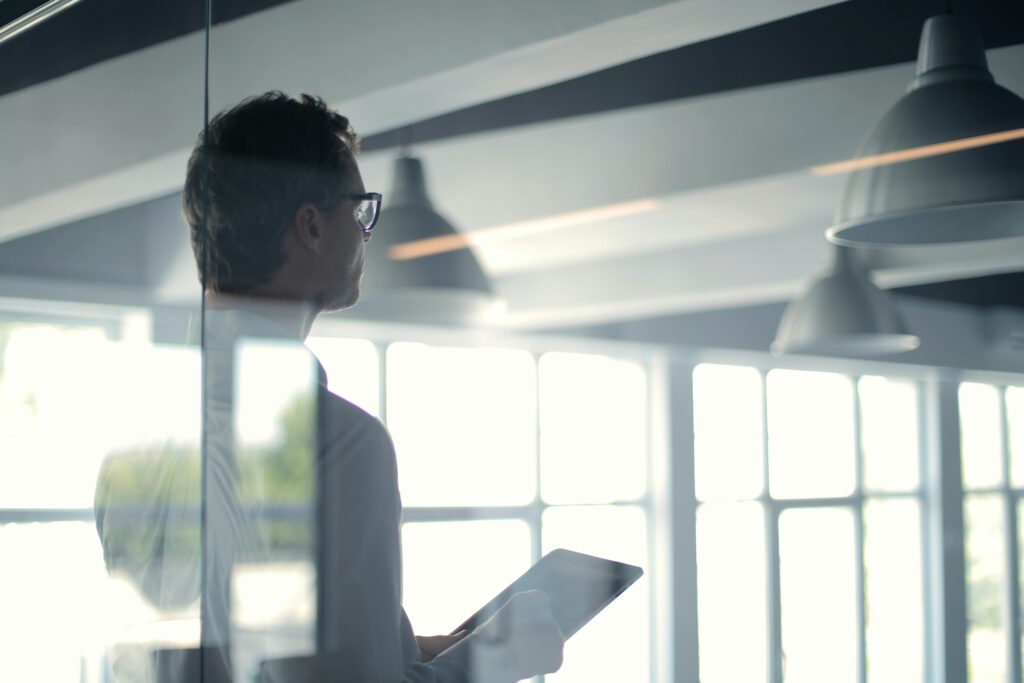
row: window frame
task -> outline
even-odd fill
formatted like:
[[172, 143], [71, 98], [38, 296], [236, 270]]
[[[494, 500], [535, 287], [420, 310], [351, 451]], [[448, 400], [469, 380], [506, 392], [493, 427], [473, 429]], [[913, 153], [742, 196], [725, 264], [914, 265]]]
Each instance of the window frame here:
[[[1007, 404], [1007, 390], [1011, 387], [1024, 387], [1024, 383], [1019, 376], [1016, 381], [992, 381], [997, 378], [978, 379], [975, 373], [965, 373], [957, 384], [958, 392], [961, 384], [974, 383], [995, 387], [998, 396], [997, 409], [1001, 482], [995, 486], [973, 487], [960, 486], [963, 506], [971, 496], [996, 496], [1000, 504], [1002, 515], [1003, 578], [1001, 596], [1001, 624], [1004, 630], [1004, 644], [1006, 648], [1006, 680], [1020, 682], [1022, 678], [1024, 639], [1022, 632], [1022, 578], [1020, 573], [1021, 561], [1020, 553], [1024, 547], [1018, 516], [1018, 511], [1024, 503], [1024, 484], [1015, 488], [1012, 479], [1012, 461]], [[969, 634], [970, 624], [969, 620], [965, 626], [965, 637]], [[958, 422], [962, 418], [958, 403]], [[959, 453], [962, 468], [963, 453]], [[965, 543], [967, 532], [965, 525], [964, 532]], [[965, 551], [965, 564], [968, 559]]]
[[[757, 371], [760, 381], [762, 487], [758, 496], [735, 502], [756, 503], [763, 512], [765, 523], [763, 539], [765, 544], [767, 609], [768, 669], [765, 680], [770, 683], [782, 683], [784, 678], [782, 664], [782, 610], [779, 520], [786, 510], [822, 508], [849, 509], [853, 515], [856, 562], [855, 571], [858, 683], [865, 683], [867, 679], [867, 627], [866, 610], [864, 508], [870, 500], [914, 500], [918, 505], [921, 522], [921, 536], [923, 659], [921, 663], [924, 680], [929, 680], [928, 663], [931, 646], [928, 625], [931, 615], [927, 598], [928, 574], [927, 521], [925, 479], [925, 443], [918, 438], [917, 464], [920, 477], [916, 490], [891, 492], [887, 491], [869, 492], [864, 487], [863, 428], [860, 379], [867, 376], [878, 376], [912, 382], [915, 390], [917, 429], [920, 436], [924, 420], [922, 379], [901, 376], [880, 368], [881, 372], [846, 372], [824, 367], [818, 363], [801, 363], [799, 359], [789, 359], [788, 363], [750, 363], [748, 358], [741, 362], [716, 360], [693, 363], [691, 372], [703, 364], [731, 365], [752, 368]], [[854, 489], [850, 495], [806, 498], [776, 498], [771, 493], [768, 374], [779, 369], [833, 373], [841, 375], [852, 384], [852, 448], [855, 474]], [[692, 499], [694, 514], [703, 504], [728, 504], [734, 501], [701, 501], [694, 492]], [[692, 461], [696, 461], [694, 448]]]
[[[8, 324], [76, 326], [98, 328], [109, 341], [122, 340], [129, 335], [130, 330], [138, 330], [138, 319], [148, 319], [148, 313], [137, 307], [125, 308], [116, 306], [67, 304], [58, 302], [45, 302], [39, 305], [17, 306], [13, 302], [0, 299], [0, 326]], [[55, 508], [47, 507], [15, 508], [0, 506], [0, 525], [60, 522], [95, 522], [93, 508]]]
[[[918, 495], [922, 500], [922, 534], [925, 631], [924, 680], [965, 681], [967, 673], [963, 501], [967, 494], [962, 481], [957, 388], [964, 381], [999, 385], [1004, 476], [1003, 485], [991, 491], [1003, 497], [1008, 530], [1019, 530], [1015, 506], [1024, 501], [1024, 488], [1013, 489], [1010, 479], [1005, 387], [1023, 385], [1020, 373], [940, 368], [889, 361], [790, 356], [775, 357], [763, 352], [673, 347], [657, 344], [553, 336], [541, 338], [500, 330], [472, 332], [388, 323], [351, 322], [328, 315], [317, 322], [313, 335], [369, 339], [378, 352], [381, 416], [386, 402], [386, 345], [397, 340], [449, 346], [497, 346], [528, 350], [536, 363], [543, 352], [556, 351], [603, 354], [641, 362], [647, 375], [648, 408], [648, 488], [642, 506], [648, 521], [648, 548], [651, 567], [651, 672], [653, 681], [698, 682], [695, 523], [694, 466], [692, 371], [700, 362], [753, 367], [762, 375], [762, 392], [766, 392], [765, 374], [772, 369], [814, 370], [841, 373], [855, 380], [866, 374], [914, 381], [918, 387], [919, 454], [923, 461]], [[140, 339], [139, 330], [152, 325], [153, 310], [134, 306], [80, 306], [47, 301], [25, 308], [7, 300], [0, 312], [0, 322], [99, 324], [111, 339]], [[540, 545], [540, 518], [547, 506], [539, 498], [539, 488], [534, 502], [527, 506], [487, 509], [488, 517], [481, 517], [479, 508], [407, 508], [405, 522], [528, 517], [536, 555]], [[92, 509], [0, 509], [0, 524], [94, 520]], [[1024, 540], [1008, 533], [1004, 537], [1009, 575], [1015, 587], [1004, 596], [1004, 609], [1022, 590], [1017, 551], [1024, 547]], [[1011, 675], [1020, 680], [1021, 658], [1021, 616], [1013, 610], [1015, 624], [1008, 630]], [[770, 683], [781, 683], [781, 671], [775, 663], [766, 677]], [[863, 505], [856, 495], [842, 500], [828, 499], [835, 505]], [[804, 506], [822, 501], [786, 500], [783, 509]], [[765, 508], [777, 531], [779, 509]], [[776, 573], [765, 580], [778, 583], [777, 554], [772, 560]], [[858, 423], [856, 457], [861, 461], [860, 427]], [[861, 485], [862, 462], [858, 463], [858, 491]], [[859, 649], [864, 652], [862, 626]], [[863, 555], [862, 534], [858, 554]], [[782, 638], [777, 628], [773, 640]], [[866, 678], [862, 665], [859, 680]], [[637, 500], [623, 505], [642, 505]]]
[[[395, 324], [341, 321], [328, 316], [316, 322], [310, 336], [318, 337], [355, 338], [369, 340], [375, 348], [378, 366], [378, 394], [377, 417], [387, 425], [388, 366], [387, 351], [391, 344], [409, 342], [449, 348], [506, 348], [529, 353], [536, 375], [535, 389], [534, 478], [534, 498], [525, 505], [428, 507], [403, 506], [402, 523], [515, 520], [527, 523], [531, 541], [531, 565], [542, 557], [543, 514], [547, 509], [587, 507], [622, 507], [639, 509], [644, 515], [647, 525], [647, 551], [649, 565], [660, 569], [664, 561], [656, 544], [666, 522], [663, 495], [658, 492], [657, 473], [665, 470], [661, 460], [667, 457], [660, 435], [662, 424], [653, 414], [661, 383], [660, 379], [662, 350], [654, 345], [563, 337], [542, 338], [499, 331], [476, 331], [467, 336], [464, 331]], [[607, 356], [617, 360], [637, 363], [644, 374], [646, 398], [649, 410], [645, 423], [646, 435], [646, 486], [644, 496], [636, 499], [589, 504], [558, 504], [545, 502], [541, 495], [540, 360], [547, 352], [590, 354]], [[650, 681], [661, 683], [671, 680], [669, 654], [672, 650], [666, 626], [670, 619], [665, 606], [668, 593], [663, 581], [651, 570], [648, 595], [650, 646]], [[543, 681], [543, 675], [533, 680]]]

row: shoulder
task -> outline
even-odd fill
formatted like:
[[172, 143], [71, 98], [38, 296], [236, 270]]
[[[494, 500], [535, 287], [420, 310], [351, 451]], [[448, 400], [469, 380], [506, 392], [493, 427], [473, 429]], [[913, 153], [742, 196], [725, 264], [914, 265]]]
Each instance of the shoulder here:
[[[380, 420], [349, 401], [321, 387], [319, 427], [320, 450], [318, 460], [318, 471], [331, 490], [342, 495], [328, 497], [336, 502], [347, 499], [349, 505], [366, 505], [400, 514], [397, 461], [393, 443], [386, 427]], [[381, 515], [378, 520], [392, 520], [394, 515]]]
[[341, 461], [372, 466], [390, 471], [396, 468], [394, 446], [386, 426], [377, 418], [356, 405], [321, 386], [319, 392], [320, 412], [318, 426], [323, 457], [337, 465]]
[[390, 440], [386, 427], [380, 420], [352, 402], [330, 391], [322, 385], [319, 388], [319, 399], [321, 407], [321, 428], [330, 431], [336, 431], [340, 430], [358, 432], [368, 437]]

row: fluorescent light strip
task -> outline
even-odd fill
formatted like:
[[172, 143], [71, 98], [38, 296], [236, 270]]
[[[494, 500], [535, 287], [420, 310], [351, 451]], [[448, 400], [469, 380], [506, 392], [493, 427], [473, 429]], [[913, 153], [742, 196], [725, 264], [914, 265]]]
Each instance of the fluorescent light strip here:
[[[474, 231], [418, 240], [392, 246], [388, 255], [394, 260], [409, 260], [479, 245], [517, 239], [540, 233], [654, 211], [660, 206], [654, 199], [643, 199], [557, 215], [537, 220], [491, 227]], [[966, 138], [812, 167], [811, 172], [819, 177], [898, 163], [976, 148], [1024, 138], [1024, 128]]]
[[643, 199], [557, 215], [541, 219], [479, 229], [468, 233], [462, 233], [418, 240], [392, 246], [388, 255], [394, 260], [409, 260], [466, 248], [473, 245], [480, 245], [517, 239], [536, 234], [580, 225], [596, 223], [626, 216], [655, 211], [660, 204], [652, 199]]
[[1024, 138], [1024, 128], [983, 135], [875, 155], [839, 162], [811, 167], [813, 175], [822, 176], [831, 175], [885, 165], [893, 164], [996, 144]]
[[0, 44], [27, 30], [78, 2], [80, 0], [50, 0], [0, 28]]

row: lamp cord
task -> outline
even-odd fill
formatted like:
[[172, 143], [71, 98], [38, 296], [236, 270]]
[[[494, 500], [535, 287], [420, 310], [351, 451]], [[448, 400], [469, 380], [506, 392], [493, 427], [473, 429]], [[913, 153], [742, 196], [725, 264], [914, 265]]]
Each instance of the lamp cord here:
[[410, 126], [401, 126], [397, 132], [397, 139], [399, 151], [399, 156], [403, 157], [408, 155], [410, 132], [411, 123]]

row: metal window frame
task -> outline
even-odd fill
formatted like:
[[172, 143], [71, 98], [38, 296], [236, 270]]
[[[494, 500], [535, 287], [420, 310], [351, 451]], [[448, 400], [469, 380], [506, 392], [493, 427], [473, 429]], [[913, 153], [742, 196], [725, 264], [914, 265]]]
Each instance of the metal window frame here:
[[[762, 392], [766, 391], [765, 373], [777, 368], [834, 372], [852, 377], [876, 375], [913, 380], [918, 388], [919, 451], [922, 479], [917, 496], [922, 505], [922, 546], [926, 559], [922, 579], [925, 619], [925, 680], [966, 681], [966, 623], [962, 505], [965, 494], [961, 482], [957, 386], [964, 379], [1000, 385], [1005, 430], [1005, 387], [1019, 383], [1019, 375], [1005, 372], [963, 372], [884, 362], [843, 359], [772, 358], [762, 353], [707, 349], [669, 349], [656, 345], [556, 337], [544, 338], [502, 333], [467, 336], [443, 330], [406, 326], [353, 323], [328, 320], [317, 335], [368, 338], [378, 351], [380, 417], [386, 419], [387, 347], [391, 342], [415, 340], [430, 344], [465, 346], [495, 345], [529, 351], [537, 364], [540, 354], [550, 351], [605, 354], [641, 362], [647, 374], [649, 396], [655, 396], [655, 385], [661, 385], [664, 407], [652, 400], [651, 411], [665, 413], [655, 427], [649, 419], [647, 453], [649, 478], [657, 472], [671, 481], [656, 486], [651, 478], [644, 501], [622, 501], [614, 504], [644, 507], [651, 538], [672, 539], [665, 549], [649, 544], [650, 562], [672, 571], [651, 586], [652, 622], [660, 627], [652, 630], [652, 679], [694, 683], [699, 680], [696, 589], [695, 512], [699, 503], [693, 494], [693, 436], [692, 369], [703, 362], [749, 366], [762, 375]], [[0, 524], [57, 521], [92, 521], [92, 509], [0, 509]], [[777, 512], [766, 515], [766, 539], [776, 552], [768, 554], [769, 593], [774, 583], [774, 621], [778, 616]], [[501, 518], [528, 518], [537, 555], [543, 504], [517, 508], [494, 508]], [[1006, 499], [1007, 528], [1016, 528], [1015, 508], [1024, 498], [1024, 490], [1011, 488], [1008, 474], [1000, 491]], [[428, 513], [412, 507], [405, 516], [409, 522], [424, 514], [440, 521], [442, 514], [467, 515], [466, 509], [443, 509]], [[84, 314], [105, 327], [110, 337], [118, 337], [121, 327], [106, 316]], [[773, 683], [781, 681], [780, 647], [768, 649], [776, 659], [767, 678]], [[1011, 672], [1020, 675], [1020, 647], [1010, 646]], [[785, 500], [783, 508], [818, 505], [827, 501]], [[827, 499], [834, 504], [861, 506], [864, 497], [854, 496], [848, 499]], [[1020, 643], [1020, 617], [1015, 615], [1010, 637]], [[1019, 599], [1020, 577], [1008, 567]], [[1008, 533], [1005, 542], [1016, 549], [1021, 541]], [[1009, 474], [1007, 441], [1004, 437], [1004, 466]], [[1019, 562], [1016, 552], [1007, 552], [1008, 563]], [[663, 431], [666, 439], [662, 449], [655, 443]], [[770, 483], [765, 462], [765, 492]], [[14, 313], [3, 317], [14, 320], [24, 317]], [[1012, 604], [1013, 592], [1006, 595], [1006, 604]], [[484, 519], [474, 507], [474, 519]], [[117, 307], [127, 313], [137, 309]]]
[[[540, 368], [541, 357], [547, 352], [598, 353], [638, 364], [644, 373], [646, 399], [650, 405], [657, 383], [658, 365], [650, 352], [621, 353], [621, 348], [602, 349], [586, 344], [584, 350], [568, 350], [558, 343], [533, 342], [527, 345], [495, 339], [499, 347], [525, 351], [530, 355], [534, 372], [534, 498], [528, 504], [516, 506], [403, 507], [402, 524], [440, 522], [517, 520], [525, 522], [529, 530], [531, 543], [531, 563], [538, 561], [542, 555], [543, 516], [547, 510], [563, 508], [610, 507], [639, 510], [643, 513], [647, 530], [647, 558], [650, 565], [655, 562], [655, 549], [651, 541], [660, 522], [652, 479], [655, 468], [654, 423], [649, 409], [645, 427], [644, 465], [647, 479], [645, 493], [640, 498], [594, 503], [548, 503], [542, 499]], [[664, 621], [664, 616], [657, 613], [662, 602], [656, 582], [652, 582], [648, 595], [649, 610], [651, 619], [649, 665], [652, 680], [671, 680], [659, 664], [667, 640], [653, 628]], [[376, 337], [371, 340], [376, 348], [380, 382], [378, 414], [383, 422], [387, 420], [388, 378], [387, 350], [391, 344], [411, 341], [403, 337], [389, 338]], [[481, 344], [469, 345], [463, 340], [455, 340], [450, 344], [446, 344], [443, 333], [425, 343], [478, 349]], [[545, 680], [544, 675], [533, 678], [535, 683]]]
[[[815, 366], [812, 371], [829, 372], [842, 375], [850, 381], [853, 394], [853, 453], [855, 472], [854, 492], [850, 495], [813, 498], [774, 498], [771, 494], [769, 427], [768, 373], [778, 368], [771, 363], [725, 362], [717, 359], [709, 362], [746, 366], [757, 370], [760, 379], [761, 435], [761, 464], [763, 475], [763, 491], [756, 497], [741, 502], [759, 504], [764, 512], [765, 572], [767, 609], [768, 667], [766, 675], [767, 683], [784, 683], [782, 637], [781, 564], [779, 548], [779, 519], [785, 510], [836, 507], [850, 509], [854, 519], [856, 615], [858, 632], [857, 653], [858, 668], [856, 678], [859, 683], [867, 683], [867, 632], [863, 512], [865, 504], [872, 500], [915, 500], [918, 504], [921, 518], [922, 590], [929, 593], [928, 546], [927, 542], [929, 493], [925, 468], [927, 443], [919, 438], [917, 452], [919, 483], [915, 490], [892, 492], [865, 492], [863, 479], [864, 473], [860, 380], [866, 376], [885, 373], [850, 372]], [[922, 670], [926, 681], [931, 681], [930, 664], [932, 645], [928, 625], [932, 618], [932, 610], [928, 600], [922, 600], [922, 615], [924, 635]], [[909, 380], [914, 383], [917, 406], [917, 430], [922, 433], [926, 418], [922, 397], [926, 380], [919, 377], [904, 377], [897, 373], [884, 376]], [[699, 682], [698, 642], [694, 633], [691, 644], [693, 665], [680, 680]], [[692, 473], [695, 463], [691, 430], [687, 465]], [[691, 494], [694, 513], [704, 503]], [[782, 369], [806, 369], [798, 363], [787, 363]], [[687, 570], [696, 575], [696, 552]], [[691, 381], [688, 414], [692, 420], [692, 385]], [[696, 587], [693, 588], [693, 605], [696, 612]]]
[[[998, 394], [998, 416], [1001, 480], [998, 486], [962, 489], [962, 499], [964, 503], [972, 496], [997, 496], [1002, 507], [1003, 565], [1004, 580], [1002, 586], [1001, 619], [1004, 630], [1006, 650], [1006, 677], [1008, 681], [1022, 682], [1022, 649], [1024, 645], [1021, 614], [1022, 602], [1021, 553], [1023, 541], [1017, 512], [1024, 503], [1024, 486], [1015, 486], [1012, 480], [1012, 456], [1010, 444], [1009, 421], [1006, 397], [1009, 388], [1016, 385], [1005, 382], [985, 382], [996, 389]], [[964, 382], [976, 380], [964, 378]]]
[[[8, 324], [41, 325], [53, 325], [73, 327], [89, 327], [97, 329], [109, 340], [116, 340], [122, 337], [128, 319], [139, 311], [137, 307], [54, 305], [23, 306], [9, 300], [3, 300], [0, 309], [0, 326]], [[7, 508], [0, 506], [0, 525], [63, 522], [95, 522], [93, 507], [78, 508], [48, 507]]]
[[[378, 415], [383, 422], [387, 419], [388, 373], [387, 349], [392, 343], [415, 341], [429, 344], [473, 348], [486, 345], [525, 351], [530, 354], [537, 380], [535, 388], [536, 427], [535, 432], [535, 498], [526, 506], [435, 508], [410, 507], [403, 510], [403, 522], [517, 519], [525, 521], [530, 529], [532, 561], [539, 559], [542, 545], [542, 515], [547, 509], [586, 506], [545, 503], [541, 498], [539, 369], [540, 357], [546, 352], [559, 352], [599, 354], [638, 363], [644, 372], [647, 400], [651, 399], [657, 379], [654, 346], [573, 339], [544, 339], [500, 334], [476, 337], [470, 340], [449, 330], [424, 329], [410, 326], [351, 325], [329, 321], [315, 332], [317, 336], [356, 337], [369, 340], [377, 351], [378, 387]], [[18, 309], [0, 310], [0, 319], [14, 322], [90, 324], [101, 327], [108, 338], [118, 339], [123, 331], [122, 317], [137, 312], [135, 308], [112, 307], [109, 315], [97, 316], [91, 310], [80, 316], [73, 313], [33, 314], [30, 321]], [[651, 479], [654, 471], [654, 423], [649, 417], [645, 426], [645, 446], [644, 451], [647, 485], [644, 496], [634, 500], [620, 500], [592, 505], [640, 509], [644, 513], [649, 541], [660, 523]], [[0, 524], [17, 523], [40, 523], [66, 521], [94, 522], [93, 508], [62, 509], [58, 508], [0, 508]], [[652, 678], [668, 679], [656, 664], [666, 648], [664, 637], [652, 627], [650, 666]], [[664, 615], [657, 614], [662, 608], [661, 592], [652, 581], [649, 598], [652, 626], [665, 621]], [[654, 547], [648, 541], [648, 560], [654, 562]]]
[[1000, 454], [1003, 473], [1003, 487], [1006, 491], [1002, 497], [1004, 516], [1004, 539], [1005, 573], [1007, 580], [1004, 584], [1003, 609], [1003, 621], [1006, 626], [1007, 638], [1007, 672], [1009, 681], [1022, 681], [1022, 633], [1021, 616], [1020, 535], [1018, 525], [1018, 508], [1024, 492], [1014, 488], [1012, 478], [1012, 469], [1008, 412], [1006, 403], [1007, 385], [998, 385], [999, 399]]

